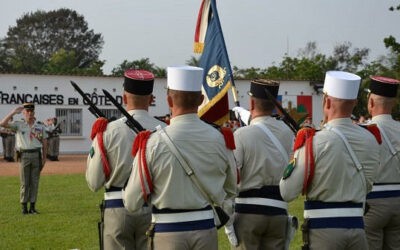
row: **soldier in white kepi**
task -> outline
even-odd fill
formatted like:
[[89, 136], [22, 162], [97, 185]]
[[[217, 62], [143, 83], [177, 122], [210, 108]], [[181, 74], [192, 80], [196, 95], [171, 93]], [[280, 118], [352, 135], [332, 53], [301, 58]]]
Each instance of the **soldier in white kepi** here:
[[292, 201], [302, 192], [306, 197], [304, 215], [304, 222], [302, 226], [304, 246], [305, 249], [368, 249], [363, 220], [364, 209], [367, 193], [371, 190], [374, 177], [374, 172], [379, 165], [380, 135], [376, 126], [371, 126], [366, 129], [352, 123], [351, 116], [357, 97], [361, 78], [355, 74], [339, 71], [327, 71], [324, 84], [323, 108], [325, 125], [322, 130], [316, 133], [313, 128], [304, 128], [298, 132], [295, 143], [294, 158], [288, 166], [280, 183], [280, 191], [283, 198], [287, 201]]
[[208, 124], [200, 120], [197, 114], [198, 106], [202, 103], [203, 97], [201, 93], [203, 74], [203, 68], [185, 66], [169, 67], [167, 72], [168, 80], [167, 101], [172, 113], [169, 126], [154, 133], [146, 132], [141, 132], [136, 139], [133, 149], [135, 156], [131, 175], [123, 194], [125, 207], [130, 211], [137, 211], [147, 202], [152, 202], [152, 222], [154, 227], [149, 230], [149, 247], [154, 249], [171, 250], [213, 250], [218, 248], [217, 233], [212, 205], [222, 205], [224, 209], [232, 210], [232, 201], [236, 194], [236, 170], [233, 152], [234, 144], [232, 132], [228, 134], [223, 134]]
[[[92, 129], [92, 136], [93, 142], [87, 160], [86, 178], [89, 188], [93, 191], [97, 191], [103, 187], [105, 188], [104, 203], [102, 214], [104, 213], [104, 227], [102, 232], [100, 232], [100, 241], [103, 245], [105, 249], [133, 249], [137, 250], [146, 249], [147, 244], [146, 231], [150, 224], [151, 220], [151, 208], [144, 203], [134, 212], [129, 212], [124, 208], [121, 190], [128, 179], [131, 171], [133, 159], [131, 152], [131, 146], [136, 134], [126, 123], [128, 118], [124, 117], [108, 123], [104, 118], [97, 119]], [[136, 70], [130, 69], [125, 72], [124, 77], [124, 86], [123, 101], [126, 107], [127, 112], [135, 118], [144, 128], [152, 130], [160, 124], [165, 127], [165, 124], [151, 116], [148, 112], [149, 106], [153, 98], [152, 94], [154, 82], [154, 75], [150, 72], [143, 70]]]
[[398, 87], [400, 83], [398, 80], [380, 76], [372, 76], [369, 87], [368, 104], [368, 109], [369, 113], [372, 117], [371, 122], [379, 127], [383, 142], [380, 158], [381, 163], [377, 171], [377, 175], [372, 190], [367, 196], [367, 203], [369, 206], [369, 210], [364, 217], [369, 249], [372, 250], [384, 249], [389, 250], [400, 249], [400, 153], [400, 123], [392, 118], [391, 112], [397, 103], [396, 99]]
[[[283, 174], [284, 169], [288, 165], [294, 139], [293, 133], [284, 122], [272, 116], [275, 105], [268, 97], [265, 91], [269, 91], [273, 97], [277, 97], [280, 83], [270, 80], [259, 80], [251, 82], [249, 94], [250, 98], [250, 105], [251, 121], [249, 125], [238, 129], [234, 133], [236, 148], [234, 152], [240, 177], [239, 192], [235, 202], [235, 209], [236, 213], [234, 223], [235, 232], [228, 225], [225, 230], [232, 245], [238, 244], [237, 249], [284, 249], [286, 234], [288, 215], [287, 211], [288, 205], [282, 198], [279, 191], [279, 182]], [[234, 237], [236, 231], [237, 243]]]

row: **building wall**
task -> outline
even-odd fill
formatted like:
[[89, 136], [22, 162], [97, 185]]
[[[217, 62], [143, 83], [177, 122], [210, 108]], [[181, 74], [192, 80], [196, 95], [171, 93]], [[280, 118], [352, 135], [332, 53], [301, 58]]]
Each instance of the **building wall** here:
[[[0, 74], [0, 119], [6, 116], [12, 109], [26, 101], [32, 101], [36, 103], [36, 116], [38, 120], [43, 121], [48, 118], [56, 116], [56, 109], [75, 109], [82, 110], [81, 134], [72, 136], [61, 136], [60, 151], [61, 154], [73, 153], [87, 153], [91, 143], [90, 137], [91, 127], [95, 117], [88, 111], [88, 106], [83, 103], [83, 98], [74, 89], [70, 83], [72, 79], [86, 93], [90, 94], [90, 96], [100, 109], [115, 109], [111, 102], [106, 101], [102, 89], [106, 89], [109, 92], [118, 100], [122, 100], [123, 87], [122, 89], [123, 77], [117, 77], [68, 76], [56, 75], [3, 74]], [[282, 99], [282, 106], [286, 108], [290, 100], [293, 108], [294, 102], [298, 95], [310, 96], [312, 101], [312, 113], [313, 121], [318, 121], [317, 125], [322, 118], [321, 103], [321, 95], [317, 94], [307, 81], [281, 81], [279, 93]], [[167, 83], [166, 79], [155, 79], [154, 95], [156, 96], [155, 106], [151, 106], [149, 112], [155, 116], [163, 116], [169, 112], [166, 102], [166, 87]], [[250, 81], [246, 80], [236, 80], [235, 83], [238, 91], [238, 95], [241, 106], [248, 108], [249, 99], [247, 93], [249, 87]], [[231, 109], [234, 105], [232, 93], [228, 92]], [[22, 114], [14, 116], [14, 120], [22, 119]]]

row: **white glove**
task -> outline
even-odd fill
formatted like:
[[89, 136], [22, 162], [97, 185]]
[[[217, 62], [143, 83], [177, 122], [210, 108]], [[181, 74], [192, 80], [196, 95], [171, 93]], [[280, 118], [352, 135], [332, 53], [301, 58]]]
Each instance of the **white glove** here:
[[235, 116], [238, 120], [240, 116], [240, 118], [245, 125], [248, 125], [250, 116], [250, 111], [247, 110], [242, 107], [237, 106], [232, 109], [235, 113]]
[[225, 226], [225, 234], [226, 234], [231, 245], [236, 246], [234, 247], [238, 246], [238, 242], [233, 225], [228, 225], [230, 226]]

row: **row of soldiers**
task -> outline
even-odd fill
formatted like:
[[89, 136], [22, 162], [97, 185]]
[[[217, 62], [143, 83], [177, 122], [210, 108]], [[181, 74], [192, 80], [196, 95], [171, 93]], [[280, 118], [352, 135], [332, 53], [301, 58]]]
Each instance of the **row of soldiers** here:
[[399, 81], [383, 77], [372, 77], [369, 89], [368, 108], [373, 122], [362, 127], [353, 123], [350, 117], [356, 103], [361, 77], [347, 72], [332, 71], [326, 72], [323, 101], [324, 126], [319, 132], [309, 126], [300, 130], [296, 137], [283, 121], [273, 116], [274, 103], [266, 92], [277, 98], [280, 83], [273, 81], [252, 81], [250, 87], [250, 108], [244, 116], [243, 109], [233, 108], [243, 116], [250, 117], [250, 124], [233, 132], [229, 129], [210, 126], [198, 117], [197, 111], [204, 98], [201, 92], [203, 69], [197, 67], [167, 67], [167, 103], [171, 112], [171, 119], [168, 126], [149, 115], [148, 110], [152, 97], [154, 78], [153, 73], [142, 70], [129, 70], [125, 72], [123, 99], [126, 109], [146, 130], [137, 134], [127, 126], [125, 117], [109, 123], [104, 119], [99, 119], [94, 123], [91, 135], [93, 142], [87, 159], [86, 180], [90, 189], [95, 192], [105, 187], [103, 207], [104, 220], [100, 230], [101, 246], [106, 249], [218, 249], [217, 230], [220, 206], [228, 217], [225, 226], [225, 232], [233, 249], [288, 249], [290, 233], [295, 221], [288, 213], [288, 203], [301, 194], [305, 195], [303, 233], [304, 249], [400, 249], [400, 165], [397, 153], [400, 149], [400, 124], [392, 119], [390, 113], [396, 102], [395, 98]]

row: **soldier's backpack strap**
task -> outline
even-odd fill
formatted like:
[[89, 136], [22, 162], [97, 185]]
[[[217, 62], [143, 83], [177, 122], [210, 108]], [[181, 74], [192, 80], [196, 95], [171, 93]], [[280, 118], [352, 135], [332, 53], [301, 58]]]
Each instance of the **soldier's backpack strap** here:
[[97, 140], [100, 151], [101, 158], [103, 167], [103, 172], [105, 176], [107, 182], [109, 178], [111, 173], [111, 169], [109, 163], [105, 149], [103, 139], [103, 134], [106, 129], [108, 124], [108, 120], [107, 119], [103, 117], [99, 117], [99, 119], [98, 117], [92, 126], [91, 135], [92, 136], [90, 136], [92, 140], [97, 136]]
[[142, 131], [137, 134], [132, 147], [132, 153], [133, 157], [137, 157], [138, 161], [138, 168], [141, 184], [142, 193], [144, 201], [147, 202], [148, 200], [148, 195], [150, 195], [153, 191], [153, 187], [152, 180], [150, 174], [150, 172], [148, 168], [146, 156], [146, 145], [149, 138], [151, 134], [151, 131], [145, 130], [146, 131]]
[[304, 162], [305, 170], [304, 179], [303, 184], [302, 193], [304, 196], [307, 192], [312, 180], [314, 176], [315, 168], [315, 164], [313, 152], [313, 138], [316, 132], [315, 128], [305, 127], [301, 129], [300, 129], [297, 134], [296, 136], [293, 150], [295, 151], [300, 148], [304, 146], [305, 146], [305, 164]]

